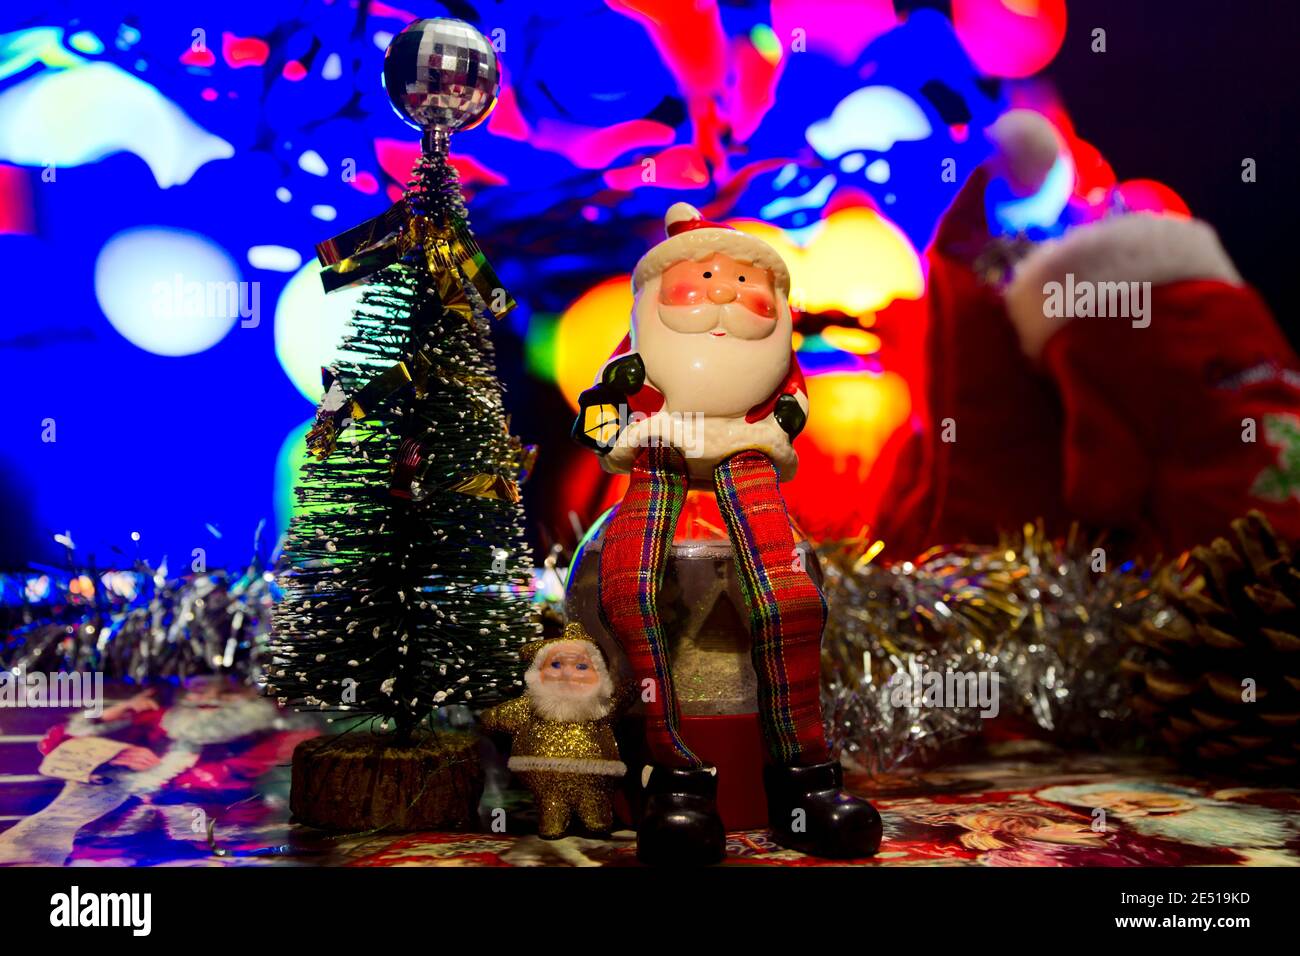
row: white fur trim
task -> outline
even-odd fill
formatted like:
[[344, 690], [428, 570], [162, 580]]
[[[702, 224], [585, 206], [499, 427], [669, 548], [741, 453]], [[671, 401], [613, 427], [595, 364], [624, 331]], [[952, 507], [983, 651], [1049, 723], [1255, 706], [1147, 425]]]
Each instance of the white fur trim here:
[[[789, 482], [797, 471], [798, 457], [787, 433], [781, 428], [773, 413], [751, 424], [743, 416], [735, 418], [704, 417], [702, 427], [696, 428], [691, 417], [683, 420], [692, 424], [688, 429], [668, 412], [661, 411], [631, 424], [621, 433], [611, 451], [601, 459], [602, 469], [611, 474], [629, 474], [641, 449], [660, 439], [682, 451], [692, 483], [697, 486], [713, 488], [713, 471], [720, 462], [742, 450], [755, 449], [763, 452], [774, 462], [781, 482]], [[806, 398], [801, 405], [807, 413]]]
[[[677, 262], [702, 258], [708, 255], [720, 253], [742, 262], [750, 263], [773, 272], [775, 286], [788, 297], [790, 286], [790, 278], [787, 266], [778, 253], [768, 243], [735, 229], [723, 228], [697, 228], [665, 239], [647, 252], [636, 265], [632, 281], [634, 293], [638, 292], [646, 282]], [[671, 205], [665, 216], [665, 229], [676, 223], [703, 218], [698, 209], [683, 201]]]
[[1154, 286], [1187, 279], [1215, 279], [1239, 285], [1242, 281], [1212, 227], [1202, 221], [1145, 213], [1133, 213], [1074, 228], [1059, 239], [1042, 243], [1019, 263], [1005, 294], [1008, 313], [1019, 334], [1024, 352], [1036, 359], [1054, 333], [1070, 320], [1064, 317], [1048, 317], [1045, 313], [1046, 284], [1065, 281], [1066, 274], [1073, 274], [1075, 282], [1149, 282]]
[[628, 769], [622, 761], [613, 760], [558, 757], [522, 756], [511, 756], [506, 764], [512, 772], [524, 772], [535, 771], [610, 776], [623, 776]]

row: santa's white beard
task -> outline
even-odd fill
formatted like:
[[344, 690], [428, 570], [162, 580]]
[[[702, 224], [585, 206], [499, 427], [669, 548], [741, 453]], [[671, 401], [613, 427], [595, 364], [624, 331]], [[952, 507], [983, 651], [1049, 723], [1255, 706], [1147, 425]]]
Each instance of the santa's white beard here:
[[[665, 325], [659, 313], [675, 308], [659, 304], [657, 282], [643, 289], [635, 307], [635, 348], [644, 363], [649, 383], [664, 395], [665, 411], [728, 418], [742, 417], [752, 408], [767, 400], [780, 386], [788, 372], [791, 352], [791, 318], [788, 306], [783, 300], [778, 302], [776, 319], [762, 319], [774, 327], [764, 338], [743, 338], [730, 331], [720, 337], [703, 332], [678, 332]], [[752, 314], [736, 302], [719, 307], [719, 321], [712, 326], [725, 330], [754, 324]]]
[[608, 714], [613, 690], [612, 680], [607, 673], [602, 673], [596, 684], [583, 685], [554, 681], [542, 681], [539, 670], [532, 668], [525, 675], [527, 693], [534, 708], [540, 716], [550, 721], [565, 722], [578, 722], [600, 719]]
[[222, 699], [218, 707], [203, 707], [187, 706], [183, 703], [168, 710], [161, 719], [161, 727], [174, 742], [201, 746], [231, 742], [275, 728], [280, 716], [278, 709], [268, 700], [254, 697], [248, 698], [231, 697]]

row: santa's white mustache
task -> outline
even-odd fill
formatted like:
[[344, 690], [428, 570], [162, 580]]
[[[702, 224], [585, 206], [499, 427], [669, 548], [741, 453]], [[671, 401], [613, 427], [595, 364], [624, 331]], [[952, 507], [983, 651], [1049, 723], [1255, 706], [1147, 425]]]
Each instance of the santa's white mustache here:
[[722, 331], [743, 339], [765, 338], [776, 328], [774, 318], [761, 315], [752, 311], [739, 302], [719, 304], [711, 302], [681, 306], [658, 304], [658, 313], [661, 320], [668, 328], [680, 333], [696, 334]]

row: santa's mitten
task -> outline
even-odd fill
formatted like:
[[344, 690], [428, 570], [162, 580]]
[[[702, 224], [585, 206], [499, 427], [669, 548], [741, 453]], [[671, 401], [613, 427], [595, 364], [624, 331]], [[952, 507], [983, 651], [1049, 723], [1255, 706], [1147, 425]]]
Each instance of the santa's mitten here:
[[1300, 363], [1257, 293], [1244, 285], [1212, 229], [1204, 223], [1179, 217], [1131, 214], [1077, 228], [1059, 240], [1041, 246], [1020, 262], [1006, 296], [1026, 354], [1049, 373], [1060, 393], [1064, 414], [1064, 497], [1072, 513], [1090, 524], [1130, 534], [1141, 553], [1169, 555], [1214, 538], [1236, 517], [1255, 507], [1265, 512], [1281, 534], [1300, 535]]
[[1046, 118], [1017, 109], [1003, 116], [987, 131], [998, 152], [973, 172], [944, 215], [928, 252], [926, 380], [918, 389], [914, 432], [890, 448], [889, 460], [894, 470], [872, 525], [895, 558], [910, 556], [934, 544], [994, 540], [999, 532], [1041, 517], [1052, 527], [1059, 525], [1059, 409], [1054, 390], [1021, 351], [989, 256], [1005, 244], [993, 241], [986, 215], [986, 191], [996, 178], [1011, 195], [1030, 195], [1040, 187], [1059, 150], [1057, 135]]
[[772, 413], [777, 423], [788, 436], [792, 440], [798, 436], [805, 426], [807, 421], [806, 411], [795, 396], [790, 394], [783, 394], [777, 400]]

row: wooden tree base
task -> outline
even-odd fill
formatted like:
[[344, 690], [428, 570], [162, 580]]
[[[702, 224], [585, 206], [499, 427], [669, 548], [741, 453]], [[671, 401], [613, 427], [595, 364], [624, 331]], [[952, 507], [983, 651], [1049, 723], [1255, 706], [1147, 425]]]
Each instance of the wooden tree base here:
[[428, 830], [467, 828], [477, 823], [477, 806], [483, 790], [483, 773], [477, 754], [477, 740], [470, 734], [448, 732], [418, 737], [407, 747], [394, 746], [391, 737], [360, 733], [312, 738], [298, 745], [293, 753], [290, 804], [294, 821], [323, 829], [352, 832], [379, 829], [402, 832]]

